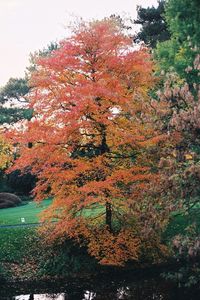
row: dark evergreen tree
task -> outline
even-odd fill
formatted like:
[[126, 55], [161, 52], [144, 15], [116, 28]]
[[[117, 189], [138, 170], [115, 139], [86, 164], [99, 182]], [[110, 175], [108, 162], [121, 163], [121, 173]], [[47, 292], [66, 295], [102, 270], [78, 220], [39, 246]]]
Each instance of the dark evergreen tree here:
[[50, 53], [58, 48], [58, 44], [52, 41], [47, 47], [41, 50], [37, 51], [30, 55], [30, 64], [27, 68], [27, 73], [25, 78], [10, 78], [6, 84], [6, 85], [0, 88], [0, 124], [8, 123], [6, 124], [12, 124], [20, 120], [26, 119], [30, 120], [32, 116], [32, 112], [30, 109], [26, 109], [25, 105], [27, 101], [26, 95], [28, 94], [30, 89], [28, 81], [29, 76], [35, 69], [35, 61], [40, 57], [44, 57], [50, 54]]
[[3, 123], [12, 124], [23, 119], [30, 119], [32, 116], [32, 111], [28, 109], [24, 106], [27, 102], [26, 97], [26, 93], [27, 95], [29, 91], [28, 80], [27, 78], [10, 78], [6, 85], [1, 88], [0, 91], [0, 124], [5, 124]]
[[154, 6], [146, 8], [144, 8], [140, 6], [137, 7], [137, 18], [138, 19], [134, 20], [134, 24], [138, 24], [142, 26], [142, 27], [138, 34], [136, 35], [135, 40], [136, 42], [140, 42], [142, 41], [146, 44], [153, 48], [155, 48], [156, 45], [158, 41], [164, 41], [169, 39], [170, 38], [170, 34], [167, 28], [167, 25], [164, 16], [164, 10], [165, 2], [165, 0], [158, 1], [158, 7], [154, 7]]
[[26, 100], [25, 96], [29, 91], [28, 81], [27, 78], [10, 78], [6, 85], [0, 89], [0, 103], [3, 104], [8, 101], [11, 101], [26, 102]]
[[41, 50], [36, 51], [32, 53], [30, 53], [29, 60], [29, 65], [26, 69], [29, 75], [36, 70], [37, 60], [40, 57], [45, 57], [50, 55], [53, 51], [58, 49], [59, 48], [59, 44], [55, 42], [52, 42], [49, 44]]

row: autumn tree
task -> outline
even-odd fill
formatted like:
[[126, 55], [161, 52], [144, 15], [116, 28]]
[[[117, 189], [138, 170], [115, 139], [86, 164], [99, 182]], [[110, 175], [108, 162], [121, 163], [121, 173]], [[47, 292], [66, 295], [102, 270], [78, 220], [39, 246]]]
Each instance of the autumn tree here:
[[11, 164], [13, 160], [13, 156], [14, 150], [12, 145], [7, 141], [3, 135], [3, 133], [1, 133], [0, 138], [0, 191], [5, 191], [5, 171]]
[[41, 200], [48, 196], [54, 196], [53, 204], [46, 212], [45, 216], [49, 221], [57, 219], [57, 223], [48, 223], [48, 236], [54, 239], [58, 237], [69, 237], [74, 238], [81, 243], [86, 243], [89, 253], [97, 258], [101, 263], [116, 264], [122, 264], [130, 259], [137, 260], [141, 254], [141, 249], [164, 249], [160, 241], [160, 235], [167, 220], [167, 214], [165, 208], [165, 203], [147, 193], [149, 187], [159, 180], [156, 173], [156, 161], [158, 161], [158, 154], [152, 158], [157, 144], [162, 142], [164, 138], [154, 127], [154, 117], [148, 92], [154, 84], [155, 80], [152, 76], [153, 62], [146, 48], [135, 50], [131, 39], [125, 35], [115, 21], [106, 20], [80, 24], [71, 37], [62, 41], [57, 50], [51, 52], [49, 56], [38, 59], [35, 71], [31, 79], [30, 107], [34, 109], [34, 117], [27, 125], [25, 133], [15, 132], [12, 136], [13, 142], [21, 142], [21, 155], [12, 169], [31, 167], [33, 173], [38, 176], [38, 184], [34, 191], [37, 200]]
[[11, 163], [13, 159], [13, 149], [12, 145], [8, 143], [2, 135], [0, 135], [0, 170], [4, 170], [4, 169], [8, 168], [8, 167]]

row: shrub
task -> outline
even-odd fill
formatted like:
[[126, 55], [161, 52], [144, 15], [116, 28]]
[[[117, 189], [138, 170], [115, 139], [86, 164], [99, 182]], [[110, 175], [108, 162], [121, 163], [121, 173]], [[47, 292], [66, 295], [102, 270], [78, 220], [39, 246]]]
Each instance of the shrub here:
[[0, 193], [0, 209], [3, 208], [13, 207], [19, 205], [21, 202], [20, 198], [17, 196], [13, 194], [7, 193]]
[[7, 175], [7, 181], [6, 183], [8, 187], [9, 188], [13, 191], [20, 195], [30, 195], [31, 191], [34, 189], [36, 182], [36, 176], [32, 175], [30, 172], [22, 174], [20, 170], [16, 170]]
[[0, 208], [7, 208], [16, 206], [15, 203], [14, 203], [10, 201], [5, 201], [7, 202], [0, 203]]

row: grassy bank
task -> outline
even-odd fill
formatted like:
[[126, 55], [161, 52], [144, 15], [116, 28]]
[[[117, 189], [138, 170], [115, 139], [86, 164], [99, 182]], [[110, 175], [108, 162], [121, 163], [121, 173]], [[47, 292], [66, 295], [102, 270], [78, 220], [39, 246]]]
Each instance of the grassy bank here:
[[50, 246], [43, 243], [43, 239], [39, 236], [36, 228], [28, 227], [18, 227], [16, 228], [0, 228], [0, 278], [6, 278], [6, 280], [16, 281], [21, 280], [36, 280], [52, 278], [64, 278], [67, 276], [72, 277], [77, 276], [81, 277], [85, 274], [92, 274], [99, 266], [95, 259], [89, 256], [86, 249], [80, 247], [72, 241], [68, 240], [62, 243], [56, 243]]
[[167, 241], [174, 237], [175, 236], [181, 234], [183, 235], [187, 233], [186, 229], [193, 224], [194, 225], [196, 226], [197, 232], [198, 233], [200, 234], [200, 208], [196, 208], [195, 210], [194, 208], [190, 214], [184, 214], [184, 215], [177, 213], [172, 216], [171, 217], [169, 224], [167, 227], [166, 231], [164, 234], [164, 239]]
[[8, 208], [0, 209], [0, 225], [12, 225], [21, 224], [21, 218], [24, 218], [26, 224], [27, 223], [37, 223], [39, 220], [39, 215], [43, 210], [49, 206], [52, 201], [53, 200], [47, 199], [39, 203], [37, 203], [33, 201], [31, 201], [27, 203], [17, 207]]
[[[86, 253], [85, 249], [79, 247], [69, 240], [65, 243], [45, 248], [42, 239], [38, 236], [36, 228], [26, 227], [16, 227], [14, 228], [0, 228], [0, 268], [2, 264], [4, 270], [10, 269], [15, 276], [25, 278], [29, 278], [34, 275], [47, 274], [50, 276], [62, 275], [63, 271], [65, 275], [67, 272], [76, 273], [80, 272], [84, 273], [86, 269], [95, 270], [97, 263]], [[38, 214], [50, 204], [52, 200], [46, 200], [38, 206], [35, 202], [31, 202], [25, 205], [19, 207], [0, 210], [0, 224], [7, 224], [12, 225], [20, 223], [20, 218], [23, 217], [26, 219], [26, 223], [31, 223], [38, 222]], [[200, 233], [200, 224], [199, 209], [195, 209], [191, 215], [176, 215], [172, 216], [163, 238], [166, 244], [176, 235], [187, 233], [186, 228], [195, 222]]]
[[23, 258], [24, 257], [28, 254], [29, 250], [32, 246], [33, 241], [33, 237], [35, 234], [35, 229], [31, 228], [25, 228], [21, 227], [23, 228], [0, 228], [0, 261], [7, 262], [11, 262], [13, 263], [18, 262], [22, 262]]

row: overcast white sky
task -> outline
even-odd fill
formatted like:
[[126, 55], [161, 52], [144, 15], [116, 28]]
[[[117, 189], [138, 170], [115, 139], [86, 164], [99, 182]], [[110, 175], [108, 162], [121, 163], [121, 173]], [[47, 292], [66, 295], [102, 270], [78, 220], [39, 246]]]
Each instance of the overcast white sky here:
[[157, 0], [0, 0], [0, 86], [4, 85], [10, 77], [23, 77], [26, 66], [28, 66], [29, 53], [44, 47], [52, 41], [58, 41], [66, 36], [66, 26], [72, 20], [74, 16], [82, 17], [84, 19], [100, 19], [106, 16], [109, 16], [114, 13], [122, 15], [126, 13], [132, 18], [136, 18], [136, 6], [141, 5], [144, 7], [155, 5], [157, 4]]

